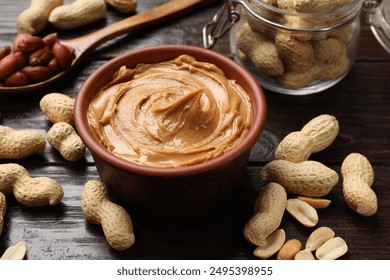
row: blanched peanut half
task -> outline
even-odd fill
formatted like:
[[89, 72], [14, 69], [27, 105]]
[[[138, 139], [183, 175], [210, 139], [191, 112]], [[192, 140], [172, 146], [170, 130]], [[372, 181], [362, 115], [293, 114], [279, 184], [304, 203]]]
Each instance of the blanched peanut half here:
[[323, 209], [327, 207], [328, 207], [331, 202], [331, 200], [322, 198], [317, 198], [302, 196], [298, 196], [297, 198], [302, 200], [304, 201], [316, 209]]
[[319, 228], [313, 231], [310, 235], [306, 243], [306, 244], [305, 248], [311, 251], [315, 251], [316, 250], [327, 241], [331, 239], [335, 236], [335, 232], [331, 229], [328, 227], [319, 227]]
[[276, 259], [279, 260], [293, 260], [296, 254], [300, 251], [302, 247], [302, 243], [297, 239], [290, 239], [281, 247], [277, 254]]
[[23, 241], [19, 241], [19, 242], [9, 247], [4, 253], [0, 259], [1, 260], [23, 260], [24, 256], [25, 256], [26, 250], [25, 242]]
[[311, 251], [307, 249], [303, 249], [305, 250], [302, 250], [295, 254], [294, 260], [315, 260], [315, 258]]
[[314, 227], [318, 222], [318, 215], [316, 209], [311, 206], [307, 203], [297, 198], [292, 198], [294, 199], [288, 199], [286, 205], [286, 210], [297, 220], [302, 224], [307, 227]]
[[283, 245], [285, 241], [286, 235], [284, 230], [282, 229], [278, 229], [269, 236], [266, 240], [266, 244], [263, 246], [258, 246], [254, 251], [254, 255], [262, 259], [267, 259], [274, 255], [274, 254], [278, 252]]
[[335, 237], [331, 239], [330, 239], [323, 244], [322, 246], [317, 249], [316, 253], [316, 257], [320, 260], [333, 260], [337, 259], [343, 255], [348, 251], [348, 248], [346, 242], [340, 237]]

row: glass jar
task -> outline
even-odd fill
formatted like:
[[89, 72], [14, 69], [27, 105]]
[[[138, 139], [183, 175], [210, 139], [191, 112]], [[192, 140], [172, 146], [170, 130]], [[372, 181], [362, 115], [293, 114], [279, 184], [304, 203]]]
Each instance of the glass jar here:
[[211, 47], [217, 38], [225, 34], [230, 27], [230, 48], [234, 59], [251, 71], [258, 80], [262, 87], [280, 93], [295, 95], [304, 95], [320, 92], [338, 83], [351, 69], [357, 53], [360, 30], [360, 16], [363, 0], [336, 0], [324, 2], [320, 1], [296, 1], [296, 3], [328, 3], [321, 6], [305, 5], [290, 7], [293, 1], [285, 0], [228, 0], [211, 22], [204, 28], [205, 47]]
[[366, 23], [370, 26], [371, 30], [379, 42], [388, 53], [390, 53], [390, 0], [364, 0], [364, 9], [366, 13]]

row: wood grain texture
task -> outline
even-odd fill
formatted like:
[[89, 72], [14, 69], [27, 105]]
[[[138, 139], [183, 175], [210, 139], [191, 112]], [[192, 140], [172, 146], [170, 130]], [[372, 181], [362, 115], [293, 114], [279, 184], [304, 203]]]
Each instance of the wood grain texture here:
[[[189, 216], [165, 218], [146, 216], [128, 209], [133, 219], [136, 242], [130, 249], [120, 252], [112, 250], [105, 240], [100, 226], [86, 222], [81, 211], [80, 197], [83, 185], [89, 179], [99, 179], [92, 156], [88, 151], [83, 159], [74, 163], [65, 162], [56, 150], [48, 146], [43, 154], [20, 160], [0, 160], [0, 163], [16, 162], [26, 167], [33, 176], [48, 176], [56, 180], [63, 186], [65, 193], [63, 201], [55, 207], [31, 208], [20, 206], [12, 196], [8, 198], [8, 205], [3, 232], [0, 238], [0, 255], [9, 246], [21, 240], [26, 241], [27, 251], [26, 260], [48, 259], [255, 259], [253, 253], [254, 247], [244, 240], [242, 233], [244, 225], [253, 213], [253, 204], [259, 189], [266, 184], [259, 177], [260, 168], [271, 160], [276, 146], [282, 138], [290, 132], [299, 129], [312, 118], [323, 113], [335, 115], [340, 122], [340, 132], [334, 143], [327, 149], [311, 157], [320, 161], [339, 173], [342, 161], [351, 152], [363, 153], [372, 163], [375, 173], [374, 189], [378, 197], [379, 210], [374, 216], [366, 218], [358, 215], [348, 208], [342, 198], [341, 181], [327, 198], [333, 201], [329, 207], [319, 211], [319, 226], [329, 226], [348, 243], [349, 251], [342, 259], [390, 259], [390, 94], [390, 55], [383, 50], [372, 34], [368, 26], [363, 24], [358, 57], [351, 72], [337, 85], [321, 93], [299, 97], [283, 95], [265, 90], [268, 108], [267, 118], [264, 130], [252, 150], [248, 167], [235, 192], [219, 205], [207, 211]], [[87, 77], [108, 60], [129, 50], [146, 46], [161, 44], [175, 44], [202, 45], [201, 28], [213, 17], [223, 1], [217, 1], [208, 7], [183, 18], [171, 21], [158, 27], [122, 36], [104, 44], [95, 51], [72, 73], [59, 83], [34, 93], [12, 95], [0, 94], [0, 124], [9, 126], [15, 129], [35, 129], [45, 134], [52, 125], [38, 108], [41, 97], [50, 92], [61, 92], [75, 98], [78, 90]], [[30, 4], [28, 0], [0, 1], [0, 46], [10, 44], [16, 33], [16, 16]], [[59, 32], [60, 38], [70, 38], [84, 34], [120, 20], [123, 16], [109, 9], [106, 19], [76, 30]], [[286, 232], [288, 239], [297, 237], [303, 244], [313, 229], [303, 227], [286, 212], [281, 226]], [[213, 49], [226, 55], [230, 54], [228, 36], [224, 36]], [[141, 12], [164, 2], [160, 0], [140, 1], [136, 11]], [[54, 28], [48, 26], [43, 33], [53, 32]]]

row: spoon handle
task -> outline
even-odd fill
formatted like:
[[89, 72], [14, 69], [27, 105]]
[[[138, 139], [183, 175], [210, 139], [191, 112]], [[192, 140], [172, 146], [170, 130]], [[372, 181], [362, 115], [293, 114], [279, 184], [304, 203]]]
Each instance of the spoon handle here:
[[142, 13], [134, 15], [107, 26], [101, 29], [79, 37], [60, 41], [76, 49], [76, 56], [84, 56], [97, 47], [107, 41], [123, 34], [153, 25], [157, 24], [174, 16], [177, 16], [186, 12], [205, 5], [215, 0], [172, 0], [167, 2]]

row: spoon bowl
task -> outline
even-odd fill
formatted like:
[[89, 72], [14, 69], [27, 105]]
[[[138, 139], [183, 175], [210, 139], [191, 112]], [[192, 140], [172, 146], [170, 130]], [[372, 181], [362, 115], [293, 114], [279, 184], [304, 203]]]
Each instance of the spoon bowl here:
[[43, 88], [54, 83], [70, 72], [89, 54], [100, 45], [118, 36], [134, 31], [149, 27], [178, 16], [182, 16], [189, 11], [194, 11], [194, 9], [203, 7], [215, 0], [171, 0], [147, 11], [129, 17], [98, 30], [76, 38], [65, 40], [60, 40], [61, 44], [75, 48], [75, 57], [69, 69], [63, 71], [40, 82], [23, 86], [6, 86], [0, 82], [0, 93], [25, 93], [35, 91]]

